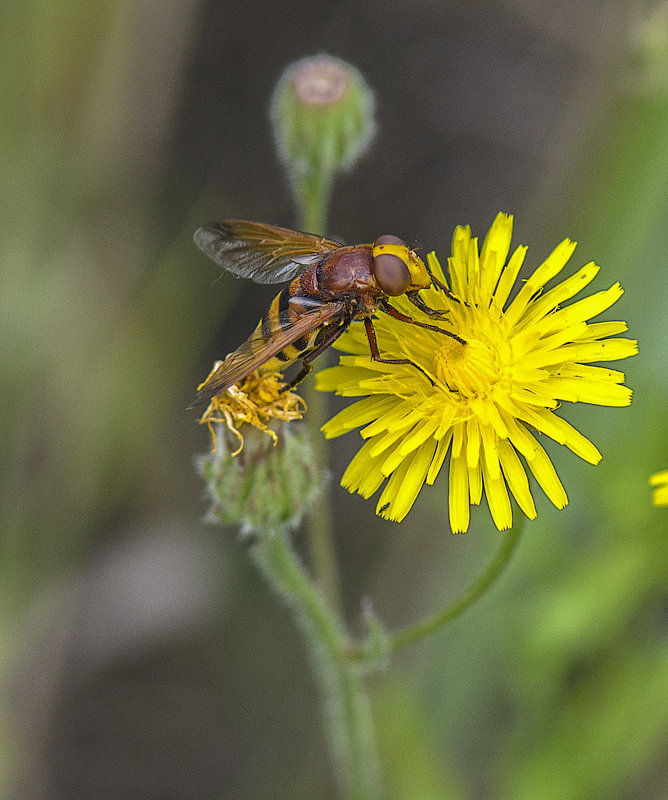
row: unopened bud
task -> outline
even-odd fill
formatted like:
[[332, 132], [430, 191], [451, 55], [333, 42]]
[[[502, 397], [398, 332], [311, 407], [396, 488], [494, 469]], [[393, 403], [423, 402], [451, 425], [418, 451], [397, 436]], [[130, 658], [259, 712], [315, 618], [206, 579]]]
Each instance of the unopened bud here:
[[263, 431], [251, 425], [243, 425], [244, 449], [237, 457], [226, 444], [226, 426], [217, 422], [217, 446], [214, 452], [198, 458], [197, 465], [203, 477], [211, 504], [208, 519], [222, 524], [239, 526], [242, 534], [270, 535], [279, 530], [294, 529], [322, 492], [325, 482], [323, 472], [317, 467], [306, 430], [299, 424], [272, 419], [268, 426], [276, 438], [276, 443]]
[[298, 205], [303, 218], [315, 217], [308, 211], [314, 208], [321, 209], [325, 207], [337, 171], [350, 168], [367, 149], [375, 132], [373, 93], [357, 70], [342, 60], [322, 54], [300, 60], [287, 68], [277, 83], [271, 102], [270, 114], [279, 155], [287, 168]]

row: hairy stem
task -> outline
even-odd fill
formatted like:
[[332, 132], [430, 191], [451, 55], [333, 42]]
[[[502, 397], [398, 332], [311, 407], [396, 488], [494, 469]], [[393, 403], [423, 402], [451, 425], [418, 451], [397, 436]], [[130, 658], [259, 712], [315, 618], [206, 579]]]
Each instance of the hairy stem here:
[[309, 579], [291, 546], [285, 531], [277, 531], [263, 537], [254, 547], [253, 554], [256, 562], [271, 584], [293, 611], [304, 638], [322, 697], [324, 718], [334, 768], [342, 798], [346, 800], [375, 800], [380, 797], [378, 764], [368, 698], [363, 685], [361, 666], [341, 658], [341, 653], [344, 649], [345, 633], [337, 615], [330, 609]]

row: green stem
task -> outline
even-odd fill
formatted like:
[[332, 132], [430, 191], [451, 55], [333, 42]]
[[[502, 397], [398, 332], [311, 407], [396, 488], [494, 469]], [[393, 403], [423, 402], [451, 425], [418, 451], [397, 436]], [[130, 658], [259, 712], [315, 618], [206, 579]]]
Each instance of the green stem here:
[[453, 604], [393, 633], [384, 633], [377, 625], [372, 636], [364, 642], [356, 644], [347, 643], [346, 649], [342, 651], [342, 658], [354, 663], [362, 663], [367, 666], [374, 666], [386, 659], [390, 653], [412, 644], [440, 629], [459, 616], [489, 589], [508, 563], [519, 541], [524, 522], [524, 515], [518, 515], [512, 528], [504, 533], [501, 545], [495, 556], [483, 573], [467, 588]]
[[380, 797], [378, 764], [368, 699], [363, 685], [360, 665], [344, 661], [339, 654], [344, 650], [345, 634], [339, 619], [329, 608], [314, 585], [310, 581], [291, 546], [286, 531], [277, 531], [264, 536], [254, 547], [253, 556], [268, 580], [293, 610], [304, 637], [322, 696], [326, 728], [335, 771], [342, 797], [348, 800], [374, 800]]
[[[336, 553], [334, 545], [334, 534], [330, 496], [328, 492], [323, 492], [318, 502], [311, 510], [307, 520], [307, 532], [309, 555], [309, 560], [317, 583], [332, 610], [341, 617], [342, 611], [341, 590]], [[327, 397], [316, 390], [313, 382], [309, 381], [305, 386], [303, 392], [307, 408], [305, 418], [315, 462], [320, 466], [326, 463], [327, 451], [327, 444], [320, 430], [327, 417]]]
[[312, 174], [301, 180], [295, 193], [299, 210], [298, 219], [298, 226], [300, 230], [319, 235], [326, 235], [326, 228], [327, 212], [332, 189], [334, 175], [324, 170], [320, 170], [317, 174]]
[[[324, 492], [321, 501], [312, 509], [307, 521], [307, 533], [310, 563], [316, 580], [332, 610], [340, 616], [342, 612], [341, 589], [334, 540], [331, 503], [329, 494]], [[300, 211], [298, 225], [302, 230], [324, 234], [326, 223], [326, 208], [329, 195], [329, 181], [324, 177], [313, 182], [313, 190], [298, 197]], [[313, 382], [309, 380], [304, 387], [304, 395], [307, 406], [306, 423], [316, 460], [319, 465], [326, 463], [326, 442], [320, 430], [326, 419], [327, 413], [327, 396], [316, 391]]]
[[473, 582], [453, 604], [433, 614], [414, 624], [405, 627], [390, 635], [390, 649], [394, 651], [414, 643], [444, 626], [460, 615], [487, 591], [499, 576], [509, 561], [519, 541], [525, 515], [517, 514], [516, 520], [511, 529], [502, 534], [502, 543], [494, 558], [483, 573]]

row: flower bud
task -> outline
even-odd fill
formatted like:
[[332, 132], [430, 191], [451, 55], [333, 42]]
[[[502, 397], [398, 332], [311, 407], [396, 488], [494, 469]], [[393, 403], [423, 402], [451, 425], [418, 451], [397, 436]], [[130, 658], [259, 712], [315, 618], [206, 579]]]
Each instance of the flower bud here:
[[317, 500], [325, 483], [324, 476], [318, 467], [305, 429], [300, 424], [271, 419], [268, 427], [276, 437], [275, 444], [265, 432], [251, 425], [243, 425], [244, 448], [236, 457], [227, 445], [226, 425], [217, 422], [217, 446], [215, 451], [197, 459], [197, 466], [204, 479], [211, 504], [207, 519], [226, 525], [239, 525], [242, 534], [270, 535], [281, 529], [295, 529], [299, 524], [302, 517]]
[[271, 102], [270, 114], [279, 156], [287, 168], [297, 203], [304, 217], [304, 209], [325, 206], [337, 171], [350, 168], [367, 149], [375, 132], [373, 94], [361, 75], [355, 68], [343, 61], [324, 54], [299, 60], [287, 68], [276, 85]]

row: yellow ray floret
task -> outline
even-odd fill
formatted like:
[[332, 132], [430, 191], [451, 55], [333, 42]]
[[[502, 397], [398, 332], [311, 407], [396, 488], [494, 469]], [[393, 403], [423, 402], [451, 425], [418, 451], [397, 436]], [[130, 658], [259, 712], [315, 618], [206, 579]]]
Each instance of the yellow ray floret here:
[[655, 487], [653, 492], [652, 501], [653, 505], [663, 507], [668, 505], [668, 470], [665, 470], [652, 475], [649, 482], [651, 486]]

